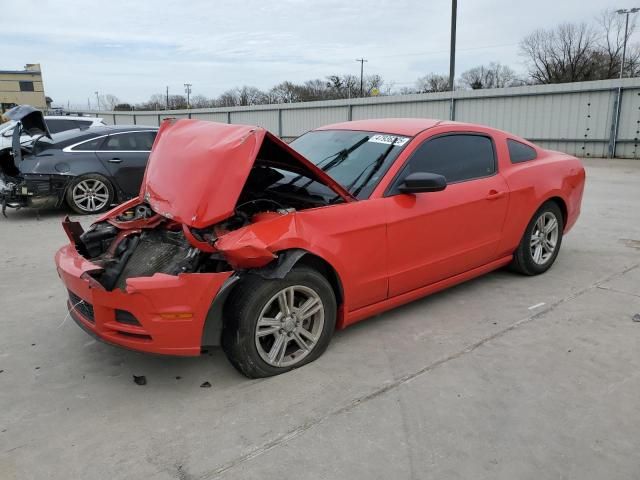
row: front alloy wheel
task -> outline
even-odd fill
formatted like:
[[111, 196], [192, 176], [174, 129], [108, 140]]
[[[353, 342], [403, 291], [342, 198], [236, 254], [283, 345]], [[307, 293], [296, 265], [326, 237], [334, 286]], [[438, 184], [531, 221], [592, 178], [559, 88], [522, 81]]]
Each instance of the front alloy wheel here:
[[235, 288], [225, 306], [225, 321], [222, 337], [222, 346], [231, 364], [247, 377], [256, 378], [276, 375], [312, 362], [326, 350], [334, 331], [337, 313], [336, 299], [331, 285], [321, 273], [314, 269], [304, 266], [295, 266], [283, 279], [268, 279], [249, 272]]
[[255, 332], [255, 339], [256, 347], [261, 358], [270, 365], [276, 367], [289, 367], [301, 362], [313, 349], [319, 340], [324, 324], [324, 307], [321, 299], [317, 292], [305, 286], [299, 285], [294, 285], [281, 290], [272, 297], [261, 311]]

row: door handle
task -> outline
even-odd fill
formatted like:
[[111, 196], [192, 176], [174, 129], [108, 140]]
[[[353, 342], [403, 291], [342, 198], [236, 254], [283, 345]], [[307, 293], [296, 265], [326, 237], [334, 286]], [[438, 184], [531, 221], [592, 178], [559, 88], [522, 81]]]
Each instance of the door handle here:
[[504, 197], [507, 193], [504, 191], [490, 190], [487, 196], [487, 200], [495, 200]]
[[122, 161], [123, 160], [117, 157], [115, 157], [110, 159], [109, 158], [108, 162], [113, 163], [121, 163]]

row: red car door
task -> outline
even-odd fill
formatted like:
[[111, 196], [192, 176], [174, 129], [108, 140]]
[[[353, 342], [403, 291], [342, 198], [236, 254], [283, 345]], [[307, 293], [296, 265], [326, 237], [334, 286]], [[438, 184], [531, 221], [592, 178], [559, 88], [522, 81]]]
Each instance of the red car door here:
[[[387, 191], [389, 291], [391, 297], [425, 286], [485, 264], [495, 259], [502, 232], [509, 197], [507, 184], [498, 171], [497, 155], [493, 140], [488, 135], [477, 133], [455, 132], [429, 138], [414, 151]], [[427, 172], [443, 175], [447, 180], [447, 187], [444, 191], [410, 194], [400, 193], [398, 188], [406, 175], [416, 172]]]

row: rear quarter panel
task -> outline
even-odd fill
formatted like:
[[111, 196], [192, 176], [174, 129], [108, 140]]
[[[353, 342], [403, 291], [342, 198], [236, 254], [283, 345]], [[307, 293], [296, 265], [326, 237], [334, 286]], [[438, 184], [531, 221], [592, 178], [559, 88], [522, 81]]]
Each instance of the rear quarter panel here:
[[[568, 232], [575, 223], [580, 213], [585, 177], [584, 167], [578, 158], [563, 153], [543, 149], [516, 137], [500, 134], [496, 141], [499, 154], [500, 171], [508, 185], [510, 193], [508, 211], [499, 255], [512, 253], [517, 247], [527, 226], [534, 214], [543, 203], [555, 197], [560, 198], [565, 206], [563, 213], [565, 217], [564, 233]], [[524, 162], [511, 164], [506, 141], [508, 137], [536, 148], [538, 155], [536, 159]]]

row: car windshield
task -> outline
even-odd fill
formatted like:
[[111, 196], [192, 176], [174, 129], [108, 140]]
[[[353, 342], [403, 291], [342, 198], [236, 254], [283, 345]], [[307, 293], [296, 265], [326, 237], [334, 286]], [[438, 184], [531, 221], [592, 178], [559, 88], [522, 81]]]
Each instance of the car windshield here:
[[[319, 130], [306, 133], [292, 142], [291, 146], [325, 172], [358, 199], [366, 199], [409, 140], [409, 137], [375, 132], [343, 130]], [[293, 178], [291, 182], [305, 183], [310, 180], [303, 178]]]

